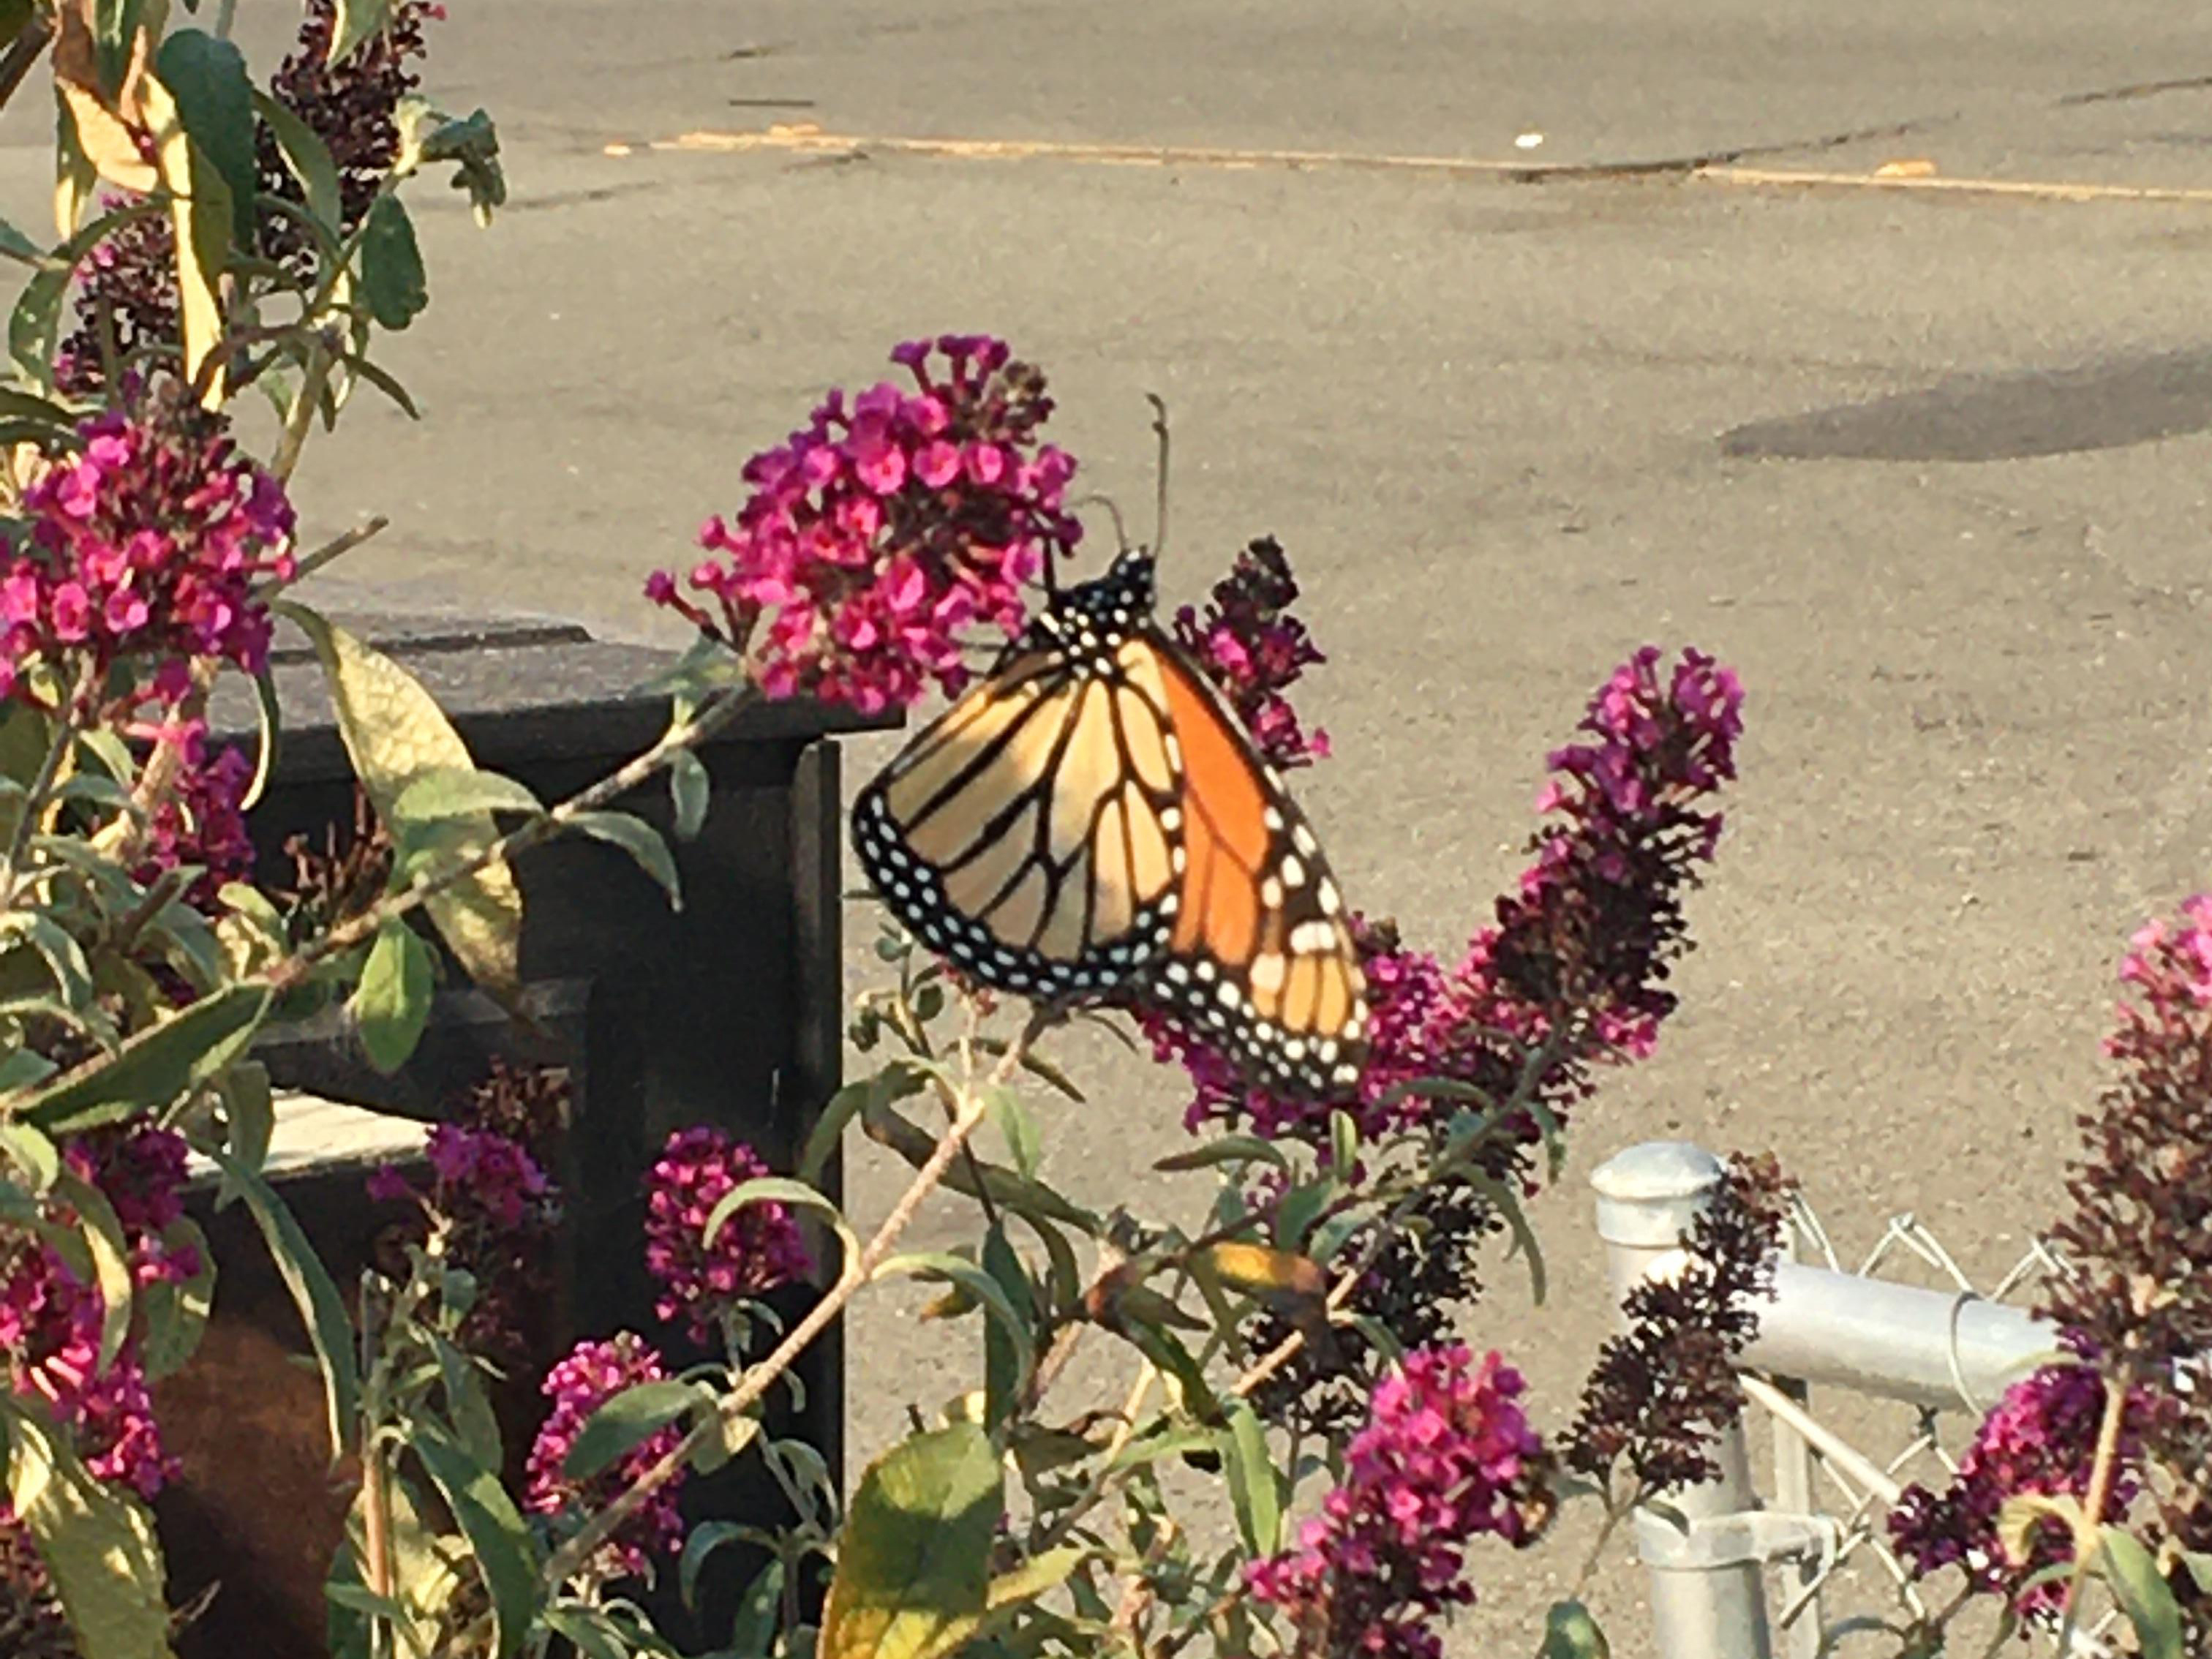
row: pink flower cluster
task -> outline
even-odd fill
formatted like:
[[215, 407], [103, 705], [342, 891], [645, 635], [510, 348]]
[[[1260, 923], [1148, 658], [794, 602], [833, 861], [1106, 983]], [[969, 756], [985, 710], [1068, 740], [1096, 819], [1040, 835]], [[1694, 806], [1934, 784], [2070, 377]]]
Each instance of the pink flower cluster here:
[[663, 1288], [655, 1310], [663, 1321], [684, 1319], [696, 1340], [710, 1341], [723, 1313], [741, 1300], [811, 1275], [812, 1257], [787, 1206], [774, 1201], [747, 1205], [726, 1218], [711, 1246], [705, 1242], [705, 1228], [718, 1202], [739, 1186], [771, 1172], [750, 1147], [714, 1127], [698, 1127], [672, 1134], [646, 1178], [645, 1254], [647, 1268]]
[[1369, 1136], [1422, 1123], [1433, 1108], [1407, 1086], [1431, 1079], [1469, 1085], [1498, 1099], [1512, 1093], [1528, 1048], [1556, 1036], [1559, 1048], [1540, 1085], [1548, 1107], [1561, 1114], [1589, 1092], [1588, 1066], [1646, 1057], [1675, 998], [1664, 986], [1669, 963], [1688, 947], [1680, 897], [1713, 854], [1723, 822], [1707, 798], [1735, 773], [1735, 744], [1741, 731], [1741, 692], [1734, 673], [1692, 650], [1662, 677], [1656, 647], [1645, 647], [1620, 667], [1598, 691], [1580, 728], [1595, 739], [1555, 750], [1538, 810], [1557, 816], [1532, 839], [1534, 861], [1455, 965], [1404, 945], [1390, 924], [1358, 922], [1355, 929], [1372, 1008], [1369, 1058], [1354, 1099], [1318, 1103], [1285, 1099], [1244, 1086], [1234, 1067], [1176, 1025], [1151, 1022], [1157, 1048], [1181, 1059], [1197, 1088], [1187, 1125], [1246, 1124], [1261, 1134], [1326, 1143], [1330, 1109], [1352, 1109]]
[[658, 572], [646, 583], [647, 598], [741, 648], [752, 644], [761, 688], [773, 698], [805, 694], [869, 712], [914, 704], [932, 682], [952, 694], [966, 682], [963, 638], [985, 624], [1012, 639], [1025, 620], [1022, 585], [1036, 578], [1048, 558], [1076, 544], [1082, 527], [1064, 508], [1074, 461], [1036, 436], [1053, 408], [1038, 371], [1012, 360], [1006, 343], [992, 337], [951, 336], [897, 346], [891, 357], [913, 373], [915, 391], [882, 382], [850, 400], [835, 389], [787, 442], [752, 457], [743, 473], [752, 491], [733, 524], [716, 517], [701, 533], [709, 556], [690, 574], [686, 599], [672, 573]]
[[[2088, 1489], [2106, 1396], [2106, 1382], [2090, 1364], [2066, 1364], [2046, 1366], [2010, 1388], [1982, 1424], [1948, 1487], [1940, 1494], [1917, 1485], [1908, 1489], [1888, 1518], [1893, 1543], [1920, 1577], [1955, 1564], [1978, 1591], [2004, 1595], [2023, 1617], [2048, 1618], [2058, 1613], [2067, 1587], [2062, 1576], [2029, 1587], [2027, 1582], [2044, 1569], [2072, 1560], [2072, 1540], [2067, 1526], [2053, 1519], [2039, 1522], [2028, 1534], [2029, 1549], [2025, 1560], [2009, 1560], [1997, 1534], [2000, 1512], [2008, 1498], [2029, 1495], [2083, 1497]], [[2123, 1435], [2119, 1468], [2107, 1515], [2123, 1512], [2141, 1486], [2133, 1435]]]
[[1299, 1654], [1370, 1655], [1392, 1659], [1437, 1659], [1443, 1649], [1431, 1625], [1438, 1615], [1475, 1600], [1465, 1568], [1465, 1547], [1478, 1535], [1493, 1534], [1516, 1545], [1527, 1541], [1548, 1509], [1548, 1459], [1519, 1403], [1523, 1380], [1493, 1352], [1477, 1363], [1465, 1345], [1416, 1350], [1373, 1390], [1368, 1423], [1349, 1444], [1346, 1482], [1328, 1495], [1322, 1513], [1303, 1525], [1297, 1547], [1248, 1567], [1248, 1586], [1255, 1600], [1283, 1610], [1297, 1632]]
[[[96, 1285], [79, 1275], [51, 1244], [18, 1243], [0, 1271], [0, 1358], [4, 1358], [9, 1384], [20, 1399], [41, 1401], [58, 1422], [73, 1430], [79, 1452], [94, 1477], [124, 1485], [150, 1498], [177, 1471], [155, 1419], [137, 1340], [132, 1335], [104, 1373], [97, 1365], [105, 1303]], [[112, 1128], [91, 1132], [73, 1140], [64, 1152], [68, 1168], [106, 1195], [120, 1222], [137, 1286], [185, 1282], [203, 1267], [195, 1247], [171, 1245], [162, 1236], [180, 1217], [187, 1152], [183, 1138], [164, 1130]], [[64, 1212], [54, 1218], [72, 1226], [74, 1218]]]
[[1324, 730], [1304, 731], [1285, 694], [1307, 667], [1325, 661], [1301, 621], [1287, 613], [1300, 592], [1282, 549], [1272, 537], [1255, 540], [1238, 556], [1230, 575], [1215, 584], [1203, 619], [1189, 605], [1180, 608], [1174, 620], [1174, 635], [1224, 694], [1267, 759], [1280, 769], [1297, 768], [1329, 757], [1330, 743]]
[[143, 844], [143, 860], [134, 876], [142, 885], [149, 884], [165, 872], [186, 865], [202, 871], [183, 894], [187, 903], [214, 915], [220, 908], [217, 896], [225, 884], [252, 879], [257, 857], [240, 805], [254, 769], [251, 758], [236, 745], [225, 745], [211, 760], [207, 757], [204, 721], [187, 721], [174, 739], [183, 745], [183, 763], [174, 787], [151, 814]]
[[87, 656], [101, 671], [128, 655], [160, 667], [152, 694], [172, 703], [185, 693], [185, 659], [216, 657], [255, 672], [265, 664], [271, 623], [265, 605], [252, 591], [258, 577], [290, 575], [294, 515], [281, 483], [237, 451], [214, 417], [158, 404], [107, 410], [80, 425], [78, 454], [58, 463], [24, 494], [29, 530], [20, 553], [0, 566], [0, 690], [12, 690], [32, 661], [58, 664]]
[[2132, 936], [2118, 971], [2121, 981], [2139, 991], [2141, 1004], [2122, 1004], [2118, 1010], [2119, 1030], [2105, 1043], [2108, 1055], [2128, 1059], [2144, 1039], [2195, 1034], [2199, 1025], [2212, 1024], [2199, 1018], [2212, 1006], [2212, 895], [2197, 895], [2183, 902], [2178, 921], [2153, 918]]
[[[541, 1390], [553, 1403], [528, 1455], [526, 1504], [532, 1512], [553, 1516], [572, 1507], [586, 1514], [602, 1506], [678, 1443], [684, 1432], [679, 1424], [668, 1425], [584, 1483], [573, 1481], [562, 1468], [580, 1431], [600, 1406], [634, 1386], [666, 1379], [668, 1374], [659, 1354], [638, 1335], [624, 1331], [608, 1340], [582, 1340], [548, 1373]], [[685, 1476], [682, 1472], [659, 1487], [605, 1547], [593, 1565], [607, 1578], [640, 1576], [647, 1571], [651, 1555], [670, 1555], [682, 1543], [684, 1530], [678, 1499]]]

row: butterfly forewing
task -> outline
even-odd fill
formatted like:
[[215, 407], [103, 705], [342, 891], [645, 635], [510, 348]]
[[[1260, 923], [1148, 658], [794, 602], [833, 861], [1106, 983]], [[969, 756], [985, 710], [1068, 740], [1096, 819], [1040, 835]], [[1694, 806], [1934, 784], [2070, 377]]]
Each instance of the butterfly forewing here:
[[855, 801], [855, 848], [870, 879], [902, 923], [983, 984], [1039, 997], [1117, 997], [1161, 1007], [1235, 1059], [1255, 1079], [1285, 1092], [1325, 1094], [1356, 1081], [1368, 1028], [1364, 981], [1336, 887], [1306, 821], [1219, 696], [1153, 620], [1150, 562], [1128, 555], [1106, 577], [1060, 594], [986, 678], [915, 738]]
[[1130, 761], [1131, 753], [1158, 754], [1158, 739], [1124, 732], [1132, 710], [1119, 672], [1060, 651], [1018, 653], [924, 731], [862, 793], [854, 806], [855, 849], [870, 879], [902, 923], [983, 984], [1040, 996], [1103, 992], [1125, 979], [1164, 945], [1176, 901], [1171, 848], [1159, 825], [1173, 781]]

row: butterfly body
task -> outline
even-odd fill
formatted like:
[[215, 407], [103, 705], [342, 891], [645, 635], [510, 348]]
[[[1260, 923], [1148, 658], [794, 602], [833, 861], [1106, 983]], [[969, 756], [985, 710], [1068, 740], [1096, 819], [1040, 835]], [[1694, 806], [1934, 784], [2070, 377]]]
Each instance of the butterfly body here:
[[979, 683], [915, 738], [855, 799], [854, 845], [871, 881], [903, 924], [980, 983], [1046, 1000], [1129, 1000], [1166, 1010], [1231, 1056], [1258, 1081], [1287, 1091], [1319, 1092], [1355, 1081], [1367, 1031], [1364, 984], [1335, 887], [1309, 825], [1207, 680], [1156, 621], [1153, 562], [1126, 552], [1105, 575], [1059, 593]]

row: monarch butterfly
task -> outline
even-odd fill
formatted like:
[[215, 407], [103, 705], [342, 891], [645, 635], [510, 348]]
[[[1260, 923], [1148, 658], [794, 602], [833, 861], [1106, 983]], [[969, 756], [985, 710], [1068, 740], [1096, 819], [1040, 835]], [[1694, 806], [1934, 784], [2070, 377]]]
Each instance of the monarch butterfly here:
[[903, 925], [981, 983], [1048, 1000], [1124, 1000], [1164, 1010], [1219, 1045], [1253, 1079], [1280, 1091], [1316, 1096], [1358, 1080], [1369, 1021], [1364, 981], [1337, 888], [1306, 820], [1212, 686], [1155, 619], [1155, 559], [1137, 549], [1122, 552], [1105, 575], [1057, 593], [987, 675], [917, 736], [856, 797], [854, 844], [870, 881]]

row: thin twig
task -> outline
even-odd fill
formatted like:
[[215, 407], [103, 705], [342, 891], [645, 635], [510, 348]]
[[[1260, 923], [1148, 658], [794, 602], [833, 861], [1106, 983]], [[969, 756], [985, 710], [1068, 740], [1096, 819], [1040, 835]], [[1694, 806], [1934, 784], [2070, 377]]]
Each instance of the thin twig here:
[[278, 586], [289, 586], [299, 582], [388, 528], [391, 520], [384, 514], [376, 514], [360, 525], [337, 536], [311, 553], [295, 561], [293, 574], [288, 583], [264, 583], [263, 592], [274, 592]]
[[289, 483], [298, 464], [325, 387], [335, 362], [335, 350], [331, 342], [331, 330], [325, 328], [316, 339], [269, 471], [281, 482]]
[[2118, 1375], [2106, 1378], [2106, 1397], [2088, 1484], [2074, 1540], [2074, 1568], [2066, 1583], [2058, 1647], [2062, 1653], [2070, 1653], [2079, 1615], [2079, 1591], [2100, 1547], [2105, 1512], [2118, 1472], [2119, 1443], [2134, 1381], [2133, 1363], [2124, 1360]]
[[766, 1358], [750, 1369], [711, 1413], [566, 1541], [549, 1559], [541, 1582], [549, 1593], [557, 1590], [587, 1564], [613, 1534], [698, 1452], [720, 1437], [727, 1425], [745, 1416], [875, 1273], [958, 1156], [985, 1114], [988, 1089], [1006, 1085], [1034, 1039], [1058, 1016], [1038, 1010], [983, 1084], [969, 1081], [955, 1117], [905, 1192], [862, 1250], [846, 1261], [837, 1280]]

